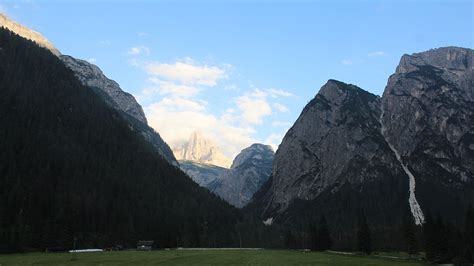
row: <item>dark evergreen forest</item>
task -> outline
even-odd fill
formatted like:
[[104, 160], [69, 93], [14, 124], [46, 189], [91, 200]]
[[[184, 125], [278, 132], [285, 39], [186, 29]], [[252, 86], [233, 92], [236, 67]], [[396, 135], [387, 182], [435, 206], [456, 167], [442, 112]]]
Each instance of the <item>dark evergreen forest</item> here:
[[49, 51], [0, 27], [0, 242], [0, 250], [11, 251], [52, 248], [63, 249], [71, 248], [75, 236], [79, 247], [133, 246], [137, 240], [154, 240], [158, 247], [193, 246], [231, 246], [237, 243], [236, 223], [240, 218], [240, 212], [195, 183], [179, 169], [171, 165], [164, 159], [146, 142], [129, 128], [121, 115], [109, 106], [91, 89], [82, 85], [60, 60]]

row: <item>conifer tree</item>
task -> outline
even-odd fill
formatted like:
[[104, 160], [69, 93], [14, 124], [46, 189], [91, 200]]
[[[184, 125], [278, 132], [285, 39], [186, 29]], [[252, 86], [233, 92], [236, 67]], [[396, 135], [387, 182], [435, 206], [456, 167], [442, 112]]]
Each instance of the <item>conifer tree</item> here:
[[466, 215], [464, 227], [464, 238], [466, 243], [466, 247], [465, 254], [466, 259], [474, 260], [474, 209], [470, 205], [466, 214]]
[[358, 244], [358, 250], [368, 255], [372, 253], [371, 239], [370, 230], [366, 220], [365, 214], [361, 211], [358, 224], [357, 236]]
[[436, 250], [435, 243], [436, 239], [435, 232], [436, 228], [434, 220], [430, 212], [428, 211], [425, 217], [425, 222], [423, 225], [423, 234], [425, 242], [425, 246], [426, 258], [428, 261], [432, 261], [436, 254]]
[[406, 251], [409, 255], [410, 258], [412, 254], [413, 255], [418, 254], [418, 248], [416, 235], [413, 218], [411, 214], [409, 209], [406, 209], [405, 213], [404, 214], [402, 227], [402, 231], [406, 244]]
[[314, 220], [310, 220], [309, 227], [308, 227], [310, 242], [310, 249], [313, 251], [317, 250], [316, 245], [317, 245], [316, 240], [317, 242], [317, 227], [313, 221]]
[[332, 240], [330, 236], [330, 232], [328, 226], [325, 216], [323, 215], [320, 220], [319, 225], [317, 230], [316, 243], [316, 250], [320, 251], [324, 251], [329, 249], [332, 245]]

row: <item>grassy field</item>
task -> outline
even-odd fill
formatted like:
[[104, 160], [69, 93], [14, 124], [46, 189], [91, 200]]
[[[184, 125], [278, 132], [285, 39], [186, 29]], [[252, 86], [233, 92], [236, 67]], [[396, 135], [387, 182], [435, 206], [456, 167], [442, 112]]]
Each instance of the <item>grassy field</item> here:
[[400, 259], [393, 259], [374, 256], [364, 257], [366, 256], [347, 255], [316, 252], [310, 252], [304, 253], [300, 251], [276, 250], [211, 250], [201, 251], [181, 250], [177, 253], [176, 250], [162, 250], [158, 251], [125, 251], [111, 252], [77, 253], [77, 260], [71, 260], [72, 255], [68, 253], [30, 253], [22, 254], [0, 255], [0, 266], [15, 265], [235, 265], [239, 264], [248, 265], [419, 265], [419, 262]]

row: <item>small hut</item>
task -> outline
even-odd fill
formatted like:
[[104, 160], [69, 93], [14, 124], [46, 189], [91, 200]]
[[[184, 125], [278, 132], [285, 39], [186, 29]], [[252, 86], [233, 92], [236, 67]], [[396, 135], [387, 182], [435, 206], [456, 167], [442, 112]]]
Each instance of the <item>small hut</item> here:
[[154, 241], [148, 240], [141, 240], [137, 242], [137, 250], [142, 251], [148, 251], [152, 249], [154, 244]]

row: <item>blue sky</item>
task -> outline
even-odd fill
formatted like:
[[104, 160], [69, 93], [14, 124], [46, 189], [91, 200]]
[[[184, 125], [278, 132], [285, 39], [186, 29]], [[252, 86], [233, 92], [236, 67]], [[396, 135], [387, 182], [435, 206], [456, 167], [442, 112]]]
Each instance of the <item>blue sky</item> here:
[[0, 9], [13, 19], [42, 33], [64, 54], [91, 61], [98, 65], [108, 77], [117, 81], [125, 91], [132, 93], [143, 106], [150, 124], [173, 146], [183, 142], [193, 129], [199, 130], [216, 141], [230, 157], [253, 142], [278, 145], [286, 131], [297, 118], [305, 104], [315, 96], [321, 86], [330, 78], [354, 84], [375, 94], [381, 95], [389, 77], [394, 71], [401, 55], [449, 45], [473, 48], [474, 39], [473, 26], [473, 1], [273, 1], [150, 1], [0, 1]]

